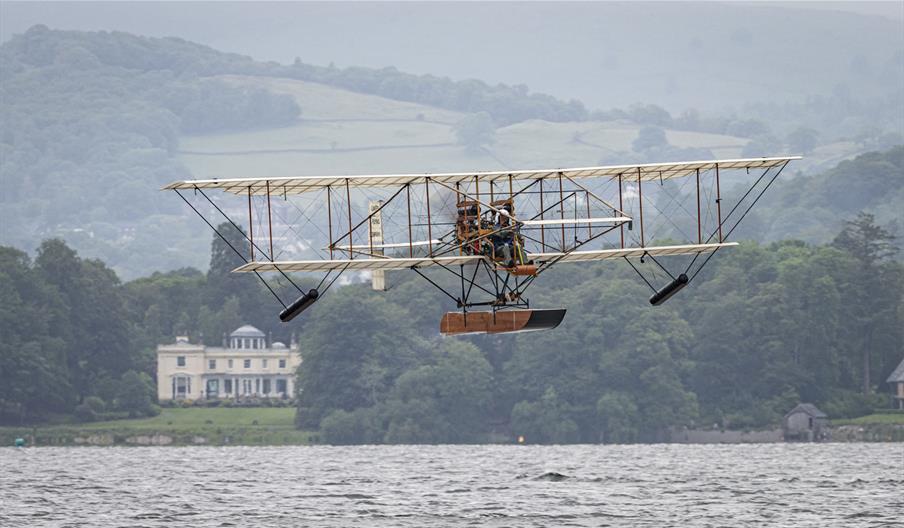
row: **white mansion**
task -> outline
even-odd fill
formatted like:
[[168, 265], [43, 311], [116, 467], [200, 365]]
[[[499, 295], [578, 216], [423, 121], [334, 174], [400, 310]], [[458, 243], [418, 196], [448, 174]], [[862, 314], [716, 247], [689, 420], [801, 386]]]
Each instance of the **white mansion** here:
[[158, 345], [157, 350], [157, 383], [159, 400], [221, 398], [240, 398], [248, 396], [285, 398], [294, 396], [296, 370], [301, 362], [298, 345], [293, 338], [289, 347], [279, 341], [268, 344], [265, 334], [253, 326], [245, 325], [232, 332], [221, 347], [208, 347], [201, 344], [192, 344], [187, 337], [177, 337], [174, 344]]

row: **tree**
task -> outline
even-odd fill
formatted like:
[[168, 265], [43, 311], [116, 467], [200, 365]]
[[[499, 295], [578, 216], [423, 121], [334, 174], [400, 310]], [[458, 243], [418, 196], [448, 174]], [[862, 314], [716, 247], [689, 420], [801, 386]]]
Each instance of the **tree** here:
[[525, 437], [528, 442], [539, 443], [568, 443], [576, 441], [579, 437], [578, 425], [571, 419], [567, 402], [562, 401], [554, 388], [548, 387], [539, 401], [521, 401], [513, 407], [511, 416], [512, 430], [514, 434]]
[[641, 152], [652, 149], [668, 147], [668, 143], [664, 129], [654, 126], [646, 126], [639, 130], [638, 135], [632, 143], [632, 147], [635, 152]]
[[323, 419], [320, 424], [320, 432], [327, 443], [336, 445], [353, 444], [373, 444], [382, 442], [385, 428], [383, 424], [379, 408], [371, 407], [364, 407], [350, 412], [340, 409], [334, 410]]
[[483, 111], [469, 115], [465, 117], [455, 125], [454, 130], [458, 143], [466, 148], [467, 151], [474, 153], [480, 152], [487, 145], [492, 144], [495, 140], [495, 125], [492, 118], [489, 113]]
[[424, 365], [409, 370], [398, 377], [391, 393], [388, 405], [393, 416], [387, 434], [391, 437], [397, 437], [403, 429], [406, 435], [411, 435], [415, 431], [422, 431], [421, 436], [449, 441], [477, 441], [487, 429], [486, 417], [491, 397], [492, 377], [492, 368], [477, 348], [467, 343], [447, 341], [440, 346], [440, 355], [435, 364]]
[[128, 412], [130, 417], [145, 416], [149, 416], [155, 414], [154, 408], [152, 402], [154, 395], [153, 383], [150, 378], [146, 373], [139, 373], [133, 370], [129, 370], [123, 374], [119, 381], [119, 388], [117, 392], [116, 403], [118, 409]]
[[861, 212], [854, 220], [846, 221], [844, 229], [836, 236], [832, 244], [836, 247], [848, 253], [858, 264], [852, 271], [849, 287], [846, 292], [855, 302], [849, 303], [856, 342], [862, 358], [862, 393], [867, 396], [871, 391], [871, 359], [875, 351], [877, 334], [884, 321], [894, 323], [897, 317], [896, 308], [899, 297], [895, 288], [890, 287], [889, 281], [895, 280], [895, 276], [890, 274], [884, 263], [898, 252], [899, 248], [894, 244], [895, 237], [882, 227], [875, 224], [875, 219], [872, 214]]
[[650, 104], [646, 105], [640, 104], [635, 104], [629, 108], [628, 113], [631, 119], [638, 124], [646, 125], [650, 125], [654, 127], [670, 126], [672, 122], [672, 118], [668, 111], [656, 105]]
[[787, 137], [785, 143], [789, 146], [790, 150], [804, 154], [810, 153], [817, 145], [819, 135], [817, 131], [811, 128], [803, 127], [799, 127], [790, 133]]
[[28, 257], [24, 252], [6, 247], [0, 247], [0, 331], [0, 342], [0, 423], [24, 423], [36, 420], [51, 412], [61, 413], [71, 409], [74, 402], [67, 366], [67, 343], [58, 335], [56, 325], [63, 326], [69, 314], [65, 301], [57, 289], [45, 282], [39, 273], [34, 270]]
[[742, 150], [742, 155], [746, 157], [758, 157], [778, 155], [783, 151], [783, 146], [781, 141], [773, 135], [768, 134], [760, 134], [752, 137], [751, 141], [746, 144]]
[[53, 322], [54, 333], [66, 342], [66, 355], [71, 382], [80, 399], [92, 393], [92, 381], [109, 373], [119, 375], [133, 366], [132, 347], [121, 289], [116, 275], [99, 260], [83, 260], [61, 240], [53, 239], [42, 242], [34, 265], [42, 280], [53, 286], [60, 292], [63, 306], [68, 307], [68, 313], [61, 319]]
[[631, 395], [621, 392], [614, 392], [610, 391], [601, 396], [597, 403], [596, 408], [601, 424], [602, 440], [608, 443], [632, 442], [636, 439], [638, 431], [637, 421], [640, 416], [638, 408]]
[[725, 133], [729, 135], [740, 137], [751, 138], [759, 136], [768, 135], [770, 132], [768, 125], [760, 121], [753, 119], [748, 119], [746, 120], [734, 120], [728, 123]]
[[240, 303], [238, 298], [234, 296], [229, 296], [219, 309], [215, 311], [207, 305], [202, 306], [199, 311], [198, 322], [199, 327], [204, 337], [205, 344], [212, 346], [216, 346], [221, 344], [225, 334], [233, 331], [239, 327], [243, 322], [240, 312]]
[[871, 270], [880, 262], [892, 257], [898, 253], [899, 247], [894, 244], [896, 237], [880, 226], [876, 224], [874, 215], [861, 211], [854, 220], [846, 221], [844, 229], [836, 236], [832, 244], [837, 247], [849, 253], [862, 263], [865, 267]]
[[[418, 355], [428, 349], [409, 326], [411, 318], [404, 307], [392, 303], [382, 296], [377, 295], [363, 285], [354, 285], [330, 290], [330, 294], [305, 315], [304, 363], [298, 374], [299, 395], [296, 422], [302, 428], [317, 428], [324, 417], [336, 409], [351, 411], [383, 398], [382, 387], [391, 387], [396, 378], [418, 362]], [[384, 368], [385, 379], [375, 381], [373, 369], [363, 368], [372, 362]]]

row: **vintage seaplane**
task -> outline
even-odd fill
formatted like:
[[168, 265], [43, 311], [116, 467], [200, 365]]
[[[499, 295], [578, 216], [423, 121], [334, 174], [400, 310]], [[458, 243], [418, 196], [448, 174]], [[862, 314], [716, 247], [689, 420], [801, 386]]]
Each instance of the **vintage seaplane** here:
[[[650, 304], [660, 305], [690, 283], [717, 250], [737, 244], [728, 239], [743, 218], [795, 156], [558, 169], [451, 173], [276, 177], [190, 180], [171, 183], [163, 189], [175, 191], [245, 262], [233, 272], [256, 274], [284, 308], [278, 317], [286, 323], [316, 302], [343, 272], [371, 272], [374, 289], [384, 289], [386, 270], [412, 270], [451, 299], [459, 310], [444, 314], [439, 327], [442, 334], [505, 333], [556, 328], [564, 317], [565, 309], [532, 309], [524, 292], [544, 273], [559, 264], [612, 260], [625, 260], [652, 290]], [[271, 271], [295, 287], [301, 296], [288, 304], [260, 274]], [[240, 235], [247, 249], [234, 246], [206, 217], [221, 214]], [[289, 274], [325, 272], [317, 288], [302, 289]], [[454, 275], [456, 291], [441, 282], [435, 273]], [[678, 268], [664, 265], [673, 257], [683, 257]], [[248, 215], [243, 227], [234, 218]], [[655, 287], [657, 273], [665, 284]], [[226, 192], [211, 198], [214, 189]]]

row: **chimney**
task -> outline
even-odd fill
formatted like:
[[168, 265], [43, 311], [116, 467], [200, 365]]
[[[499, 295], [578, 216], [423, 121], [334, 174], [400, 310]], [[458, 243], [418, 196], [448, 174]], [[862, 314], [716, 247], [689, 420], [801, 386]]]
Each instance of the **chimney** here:
[[224, 348], [228, 348], [227, 334], [224, 332], [222, 335], [222, 347]]

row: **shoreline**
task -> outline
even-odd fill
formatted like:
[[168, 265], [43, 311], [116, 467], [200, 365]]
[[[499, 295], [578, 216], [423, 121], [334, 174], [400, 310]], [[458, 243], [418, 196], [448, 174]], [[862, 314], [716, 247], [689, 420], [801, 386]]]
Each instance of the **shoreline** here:
[[[13, 446], [17, 438], [25, 439], [27, 447], [171, 446], [175, 447], [196, 446], [288, 446], [321, 445], [318, 432], [279, 427], [214, 427], [200, 428], [190, 431], [161, 428], [152, 430], [144, 430], [126, 427], [114, 428], [85, 428], [75, 426], [0, 427], [0, 446]], [[765, 444], [798, 443], [783, 441], [780, 430], [752, 431], [722, 431], [690, 430], [674, 432], [665, 444]], [[813, 443], [855, 443], [904, 442], [904, 424], [865, 424], [827, 426], [828, 437], [825, 441]]]
[[[80, 423], [37, 424], [26, 426], [0, 426], [0, 446], [14, 446], [17, 438], [25, 439], [27, 446], [244, 446], [323, 445], [318, 431], [298, 430], [295, 425], [295, 409], [291, 407], [217, 408], [192, 407], [188, 408], [164, 408], [159, 415], [152, 417]], [[827, 435], [825, 442], [904, 442], [904, 415], [874, 414], [850, 420], [837, 420], [823, 428]], [[681, 444], [744, 444], [785, 443], [780, 427], [761, 430], [676, 429], [662, 437], [662, 443]], [[515, 438], [494, 437], [501, 442], [485, 442], [500, 445], [517, 444]]]

